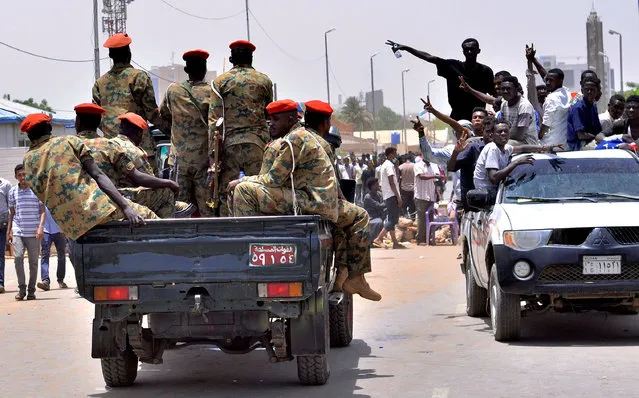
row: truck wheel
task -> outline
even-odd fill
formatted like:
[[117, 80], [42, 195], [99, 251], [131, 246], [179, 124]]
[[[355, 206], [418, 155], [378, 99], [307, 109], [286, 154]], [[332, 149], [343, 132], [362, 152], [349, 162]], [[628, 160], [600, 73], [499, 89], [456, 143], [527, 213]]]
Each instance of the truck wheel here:
[[490, 275], [490, 282], [489, 286], [490, 292], [490, 302], [491, 320], [495, 341], [507, 341], [518, 340], [520, 336], [521, 314], [521, 307], [519, 295], [508, 294], [504, 293], [499, 284], [496, 265], [493, 264]]
[[327, 381], [330, 375], [328, 360], [328, 354], [320, 355], [298, 356], [297, 361], [298, 377], [301, 383], [307, 385], [324, 385]]
[[133, 384], [137, 376], [138, 358], [130, 347], [118, 357], [114, 358], [101, 358], [101, 365], [103, 377], [105, 382], [108, 387], [120, 387], [129, 386]]
[[344, 297], [340, 304], [330, 306], [330, 335], [331, 347], [345, 347], [349, 345], [353, 337], [353, 299], [352, 294], [344, 293]]
[[469, 253], [466, 260], [465, 272], [466, 280], [466, 295], [467, 307], [466, 311], [468, 316], [473, 317], [481, 317], [486, 315], [486, 303], [488, 299], [488, 291], [478, 285], [474, 277], [472, 270], [471, 262]]

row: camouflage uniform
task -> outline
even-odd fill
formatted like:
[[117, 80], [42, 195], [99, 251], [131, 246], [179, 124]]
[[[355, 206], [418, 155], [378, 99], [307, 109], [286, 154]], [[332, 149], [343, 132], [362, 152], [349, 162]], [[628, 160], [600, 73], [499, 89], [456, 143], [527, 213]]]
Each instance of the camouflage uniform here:
[[[169, 86], [164, 99], [160, 107], [161, 116], [167, 125], [171, 125], [171, 150], [169, 159], [171, 166], [176, 167], [177, 182], [180, 188], [178, 200], [196, 204], [202, 216], [207, 217], [214, 216], [207, 204], [211, 197], [211, 193], [207, 183], [209, 158], [208, 124], [207, 120], [212, 90], [210, 85], [206, 82], [190, 82], [186, 81], [181, 84], [173, 84]], [[173, 165], [173, 158], [177, 158], [177, 165]]]
[[[117, 117], [127, 112], [136, 113], [152, 123], [161, 130], [168, 132], [169, 126], [165, 125], [160, 117], [150, 76], [145, 72], [134, 68], [130, 65], [115, 64], [112, 69], [97, 80], [93, 87], [93, 102], [103, 107], [106, 111], [102, 118], [101, 128], [105, 138], [114, 138], [120, 133], [120, 122]], [[155, 154], [155, 145], [149, 131], [144, 131], [141, 147], [150, 154]]]
[[[338, 202], [338, 219], [335, 223], [335, 227], [333, 238], [333, 242], [335, 254], [335, 263], [336, 267], [345, 266], [348, 270], [351, 278], [371, 271], [370, 240], [370, 218], [366, 210], [339, 197]], [[334, 151], [331, 145], [322, 138], [320, 142], [331, 159], [331, 164], [335, 166], [336, 162]], [[311, 131], [319, 135], [315, 130], [307, 128], [307, 130]]]
[[83, 139], [89, 139], [87, 140], [93, 139], [100, 138], [100, 137], [96, 131], [86, 130], [85, 130], [78, 133], [77, 132], [77, 136]]
[[[295, 161], [293, 176], [295, 188], [295, 196], [301, 214], [316, 214], [335, 223], [338, 219], [338, 188], [337, 181], [330, 158], [322, 147], [322, 138], [296, 124], [284, 138], [277, 139], [267, 146], [259, 175], [245, 177], [237, 186], [234, 192], [233, 208], [235, 216], [294, 214], [291, 181], [291, 171], [293, 167], [293, 157]], [[292, 156], [290, 147], [287, 141], [291, 143], [293, 148]]]
[[[27, 183], [36, 195], [50, 210], [52, 217], [65, 235], [72, 239], [76, 240], [96, 225], [120, 219], [125, 216], [113, 200], [99, 188], [95, 180], [84, 170], [82, 162], [92, 158], [91, 151], [80, 138], [74, 136], [54, 137], [47, 135], [32, 142], [30, 147], [24, 158]], [[130, 202], [130, 206], [142, 216], [147, 219], [153, 219], [158, 218], [151, 210], [143, 206]]]
[[144, 160], [142, 150], [138, 148], [124, 136], [119, 136], [113, 139], [99, 138], [84, 141], [86, 145], [91, 149], [94, 161], [98, 166], [113, 182], [124, 197], [133, 202], [147, 207], [161, 218], [171, 218], [175, 211], [175, 194], [168, 188], [158, 188], [134, 187], [128, 175], [134, 169], [146, 174], [150, 174], [148, 162]]
[[[224, 192], [229, 182], [237, 178], [240, 171], [244, 171], [246, 176], [257, 175], [263, 156], [263, 151], [266, 144], [270, 139], [268, 133], [265, 108], [273, 99], [272, 81], [265, 75], [248, 66], [235, 66], [229, 71], [217, 77], [213, 83], [215, 90], [224, 98], [224, 107], [221, 99], [213, 92], [211, 96], [209, 115], [209, 134], [212, 135], [218, 118], [225, 116], [225, 135], [221, 157], [223, 165], [220, 177], [220, 192]], [[220, 212], [222, 216], [230, 216], [231, 212], [227, 205], [225, 195], [220, 194]]]

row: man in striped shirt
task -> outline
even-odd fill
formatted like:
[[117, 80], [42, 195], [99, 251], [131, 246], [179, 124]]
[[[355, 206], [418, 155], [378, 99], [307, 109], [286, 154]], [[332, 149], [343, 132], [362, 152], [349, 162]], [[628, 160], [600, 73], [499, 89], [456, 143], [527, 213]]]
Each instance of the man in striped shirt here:
[[[38, 271], [38, 260], [40, 253], [40, 241], [43, 237], [46, 215], [44, 205], [27, 185], [24, 165], [18, 164], [14, 170], [18, 184], [9, 191], [9, 206], [10, 212], [8, 226], [8, 242], [13, 243], [15, 260], [16, 273], [18, 281], [19, 292], [14, 298], [21, 302], [25, 297], [29, 300], [35, 300], [35, 294]], [[25, 248], [29, 256], [29, 276], [28, 287], [25, 281], [24, 260]]]

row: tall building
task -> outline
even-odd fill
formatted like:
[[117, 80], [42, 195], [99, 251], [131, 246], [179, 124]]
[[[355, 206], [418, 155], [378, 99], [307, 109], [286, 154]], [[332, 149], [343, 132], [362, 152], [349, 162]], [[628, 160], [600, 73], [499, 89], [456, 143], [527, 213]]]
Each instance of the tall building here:
[[[154, 89], [157, 103], [160, 104], [166, 93], [168, 86], [173, 83], [179, 83], [188, 79], [188, 76], [184, 70], [184, 65], [176, 64], [171, 65], [151, 68], [150, 75]], [[208, 71], [205, 80], [210, 82], [217, 77], [217, 71]]]
[[[379, 111], [384, 105], [383, 90], [375, 90], [374, 94], [375, 106], [375, 115], [377, 115]], [[372, 115], [373, 111], [373, 96], [371, 92], [366, 92], [365, 97], [366, 108]]]
[[589, 69], [593, 69], [601, 79], [602, 87], [602, 96], [598, 104], [600, 109], [607, 104], [610, 94], [610, 79], [607, 73], [607, 69], [604, 60], [603, 31], [602, 22], [599, 18], [594, 8], [589, 14], [586, 25], [587, 43], [587, 60]]
[[[585, 58], [581, 57], [567, 61], [559, 61], [557, 55], [546, 55], [544, 56], [539, 56], [538, 59], [542, 65], [547, 70], [554, 68], [560, 68], [564, 73], [564, 84], [571, 92], [581, 92], [580, 81], [581, 73], [585, 70], [590, 69], [587, 63], [583, 62]], [[603, 87], [603, 81], [602, 84], [603, 96], [605, 95], [608, 99], [611, 94], [611, 87], [614, 87], [614, 69], [610, 69], [610, 65], [608, 61], [604, 62], [606, 74], [600, 75], [598, 74], [602, 80], [605, 80], [610, 83]], [[542, 84], [543, 83], [539, 77], [537, 77], [537, 83]], [[602, 104], [607, 106], [607, 102]], [[599, 105], [599, 109], [601, 109], [601, 105]]]

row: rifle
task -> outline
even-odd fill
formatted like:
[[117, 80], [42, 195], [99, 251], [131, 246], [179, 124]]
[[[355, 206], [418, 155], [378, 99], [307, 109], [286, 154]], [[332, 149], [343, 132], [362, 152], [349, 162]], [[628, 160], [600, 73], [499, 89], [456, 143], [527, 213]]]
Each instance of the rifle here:
[[[211, 85], [212, 90], [222, 102], [222, 117], [218, 118], [215, 127], [213, 139], [214, 155], [213, 153], [214, 158], [213, 171], [209, 169], [208, 182], [210, 187], [213, 179], [213, 197], [212, 202], [208, 203], [209, 207], [216, 209], [219, 207], [220, 199], [220, 193], [219, 180], [221, 171], [220, 164], [220, 151], [222, 150], [222, 146], [225, 136], [225, 106], [223, 97], [217, 90], [212, 80]], [[220, 138], [220, 129], [222, 131], [222, 135]], [[213, 176], [211, 176], [211, 171], [212, 171]]]

